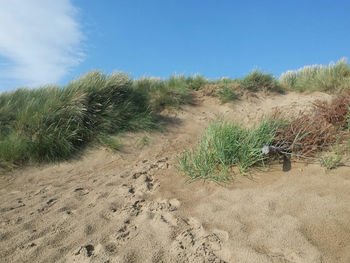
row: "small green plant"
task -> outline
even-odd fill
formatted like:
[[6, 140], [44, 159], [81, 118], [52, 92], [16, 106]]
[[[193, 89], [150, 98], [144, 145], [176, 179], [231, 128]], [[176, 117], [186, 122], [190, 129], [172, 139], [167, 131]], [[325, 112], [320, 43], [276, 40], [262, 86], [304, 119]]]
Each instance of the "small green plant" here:
[[204, 87], [203, 91], [205, 95], [210, 96], [218, 97], [221, 101], [223, 103], [229, 102], [238, 99], [239, 95], [236, 92], [241, 89], [240, 84], [238, 79], [222, 78], [223, 79], [218, 79], [209, 83]]
[[141, 140], [141, 144], [144, 146], [148, 146], [150, 144], [150, 140], [148, 136], [143, 136]]
[[194, 90], [198, 91], [199, 90], [205, 85], [209, 83], [210, 82], [201, 75], [199, 74], [196, 75], [192, 76], [186, 78], [186, 82], [187, 86], [190, 90]]
[[264, 120], [255, 128], [243, 128], [235, 123], [217, 122], [209, 126], [199, 143], [198, 147], [191, 150], [187, 150], [183, 154], [179, 156], [179, 169], [190, 177], [190, 180], [201, 179], [205, 180], [210, 179], [214, 181], [224, 181], [228, 179], [229, 175], [229, 171], [232, 166], [238, 166], [241, 173], [245, 173], [247, 169], [257, 164], [264, 165], [264, 161], [266, 157], [262, 154], [261, 150], [264, 145], [269, 145], [273, 140], [275, 132], [278, 126], [276, 122], [268, 120]]
[[347, 150], [347, 146], [339, 143], [340, 142], [337, 142], [329, 148], [331, 152], [323, 154], [320, 158], [320, 162], [321, 166], [322, 166], [329, 170], [334, 169], [342, 165], [342, 162], [346, 156]]
[[322, 156], [320, 159], [320, 164], [324, 167], [329, 170], [332, 169], [334, 169], [341, 165], [341, 162], [343, 158], [343, 156], [336, 152], [331, 153], [333, 154]]
[[348, 112], [345, 117], [345, 118], [347, 125], [347, 130], [350, 131], [350, 105], [348, 105]]
[[[348, 112], [346, 117], [347, 125], [347, 129], [349, 133], [350, 131], [350, 106], [348, 106]], [[349, 154], [350, 152], [350, 136], [348, 139], [347, 147]]]
[[220, 84], [216, 92], [215, 92], [216, 94], [220, 99], [222, 103], [226, 103], [230, 101], [236, 100], [238, 97], [233, 87], [230, 83], [223, 83], [221, 84]]
[[100, 135], [98, 139], [98, 142], [102, 145], [111, 149], [115, 151], [117, 151], [121, 149], [121, 144], [117, 138], [112, 136], [106, 135]]

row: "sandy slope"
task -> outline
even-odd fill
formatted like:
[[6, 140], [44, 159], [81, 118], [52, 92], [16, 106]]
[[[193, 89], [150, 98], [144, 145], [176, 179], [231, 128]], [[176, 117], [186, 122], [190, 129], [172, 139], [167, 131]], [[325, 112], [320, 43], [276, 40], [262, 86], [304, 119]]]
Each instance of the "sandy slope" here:
[[271, 112], [275, 106], [282, 106], [291, 111], [306, 110], [314, 99], [330, 99], [328, 95], [322, 94], [300, 95], [292, 93], [280, 96], [252, 98], [238, 102], [234, 106], [218, 104], [213, 98], [199, 98], [197, 105], [185, 107], [176, 113], [167, 114], [168, 125], [165, 132], [150, 134], [150, 146], [142, 146], [141, 140], [144, 134], [126, 134], [123, 139], [125, 147], [121, 153], [114, 154], [104, 150], [92, 150], [79, 160], [40, 167], [26, 168], [5, 176], [0, 176], [0, 262], [350, 262], [350, 169], [345, 167], [329, 172], [315, 164], [306, 166], [300, 163], [293, 163], [291, 172], [283, 173], [279, 164], [267, 172], [256, 172], [249, 178], [236, 175], [234, 183], [224, 187], [211, 182], [184, 184], [185, 177], [177, 173], [175, 166], [177, 154], [195, 144], [211, 120], [221, 117], [249, 123], [263, 113]]

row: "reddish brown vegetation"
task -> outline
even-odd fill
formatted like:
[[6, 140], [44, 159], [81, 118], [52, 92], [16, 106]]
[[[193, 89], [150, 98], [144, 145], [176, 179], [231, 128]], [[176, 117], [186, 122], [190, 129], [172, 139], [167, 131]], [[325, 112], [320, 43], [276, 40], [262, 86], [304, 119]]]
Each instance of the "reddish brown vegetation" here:
[[275, 144], [291, 152], [296, 152], [299, 154], [306, 156], [314, 156], [316, 152], [320, 151], [338, 139], [338, 133], [336, 128], [319, 115], [314, 114], [310, 113], [302, 113], [296, 117], [294, 117], [287, 123], [277, 130], [275, 141]]
[[284, 123], [281, 128], [277, 130], [276, 136], [274, 144], [285, 149], [287, 151], [297, 153], [304, 156], [313, 156], [318, 152], [324, 149], [330, 145], [341, 139], [345, 132], [339, 128], [346, 126], [346, 116], [349, 112], [350, 98], [350, 94], [343, 94], [338, 96], [330, 103], [318, 101], [314, 104], [316, 110], [305, 113], [301, 113], [296, 116], [291, 118], [287, 122], [282, 120], [286, 120], [280, 111], [276, 111], [272, 117]]
[[350, 92], [349, 92], [337, 96], [331, 103], [328, 103], [324, 101], [316, 101], [314, 104], [317, 113], [323, 117], [327, 122], [337, 126], [344, 126], [347, 124], [346, 115], [347, 115], [349, 111], [350, 99]]

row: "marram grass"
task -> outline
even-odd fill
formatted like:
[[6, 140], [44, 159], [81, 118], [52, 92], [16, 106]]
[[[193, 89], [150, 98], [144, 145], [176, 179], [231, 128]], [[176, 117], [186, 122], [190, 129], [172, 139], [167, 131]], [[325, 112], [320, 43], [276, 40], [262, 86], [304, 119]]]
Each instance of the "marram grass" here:
[[[108, 136], [128, 130], [148, 129], [159, 126], [155, 119], [155, 113], [159, 112], [166, 108], [175, 108], [192, 102], [192, 91], [200, 90], [205, 86], [213, 88], [212, 95], [218, 96], [223, 103], [237, 99], [239, 93], [243, 90], [254, 92], [263, 90], [277, 92], [285, 90], [337, 92], [350, 89], [350, 67], [346, 60], [342, 59], [335, 64], [331, 63], [327, 66], [311, 66], [284, 73], [278, 81], [274, 76], [257, 71], [252, 72], [242, 79], [234, 79], [226, 78], [219, 80], [209, 80], [200, 75], [186, 77], [182, 75], [173, 75], [168, 79], [152, 78], [130, 79], [128, 75], [121, 73], [106, 75], [98, 71], [93, 71], [70, 83], [64, 87], [60, 87], [52, 85], [33, 89], [21, 88], [11, 92], [4, 92], [0, 94], [0, 169], [29, 162], [52, 161], [67, 159], [90, 142], [96, 141], [117, 150], [119, 143]], [[225, 174], [226, 165], [213, 165], [206, 162], [202, 172], [193, 166], [187, 170], [196, 175], [200, 171], [200, 177], [205, 178], [209, 175], [204, 170], [213, 168]], [[183, 157], [189, 162], [183, 162], [184, 165], [194, 161], [194, 152]], [[237, 164], [244, 170], [247, 163], [242, 156]], [[244, 133], [248, 132], [244, 129], [240, 129]]]
[[249, 91], [255, 92], [260, 91], [280, 92], [284, 91], [274, 76], [270, 74], [267, 74], [257, 70], [254, 70], [242, 79], [240, 81], [241, 86], [245, 89]]
[[70, 83], [65, 87], [48, 86], [36, 89], [19, 89], [15, 91], [2, 93], [0, 97], [0, 163], [6, 163], [21, 164], [32, 161], [53, 161], [67, 159], [89, 142], [102, 138], [104, 143], [117, 147], [106, 135], [128, 130], [147, 129], [151, 128], [155, 125], [154, 120], [147, 97], [144, 93], [132, 87], [132, 82], [127, 75], [120, 73], [105, 75], [98, 71], [94, 71]]
[[304, 91], [310, 91], [335, 92], [339, 92], [350, 88], [350, 66], [347, 62], [347, 60], [343, 58], [336, 63], [331, 62], [328, 66], [320, 65], [304, 66], [304, 67], [294, 71], [288, 71], [280, 76], [279, 82], [287, 89], [289, 89], [303, 92]]
[[181, 171], [189, 176], [190, 180], [203, 179], [203, 180], [210, 179], [216, 181], [223, 181], [227, 180], [230, 173], [228, 172], [231, 167], [238, 166], [241, 173], [245, 173], [247, 169], [256, 165], [263, 165], [266, 158], [261, 151], [262, 147], [271, 143], [274, 138], [274, 134], [278, 127], [276, 122], [268, 120], [262, 120], [260, 124], [254, 128], [244, 128], [236, 123], [229, 123], [220, 121], [216, 122], [209, 126], [196, 148], [184, 152], [178, 157], [179, 161], [178, 167]]
[[155, 111], [160, 111], [165, 108], [176, 108], [181, 105], [191, 103], [192, 97], [190, 91], [193, 90], [200, 90], [202, 86], [208, 83], [208, 80], [200, 75], [196, 75], [188, 77], [186, 77], [183, 75], [172, 75], [169, 79], [151, 78], [146, 78], [146, 77], [136, 80], [134, 80], [133, 85], [136, 90], [140, 90], [147, 94], [150, 100], [151, 105]]

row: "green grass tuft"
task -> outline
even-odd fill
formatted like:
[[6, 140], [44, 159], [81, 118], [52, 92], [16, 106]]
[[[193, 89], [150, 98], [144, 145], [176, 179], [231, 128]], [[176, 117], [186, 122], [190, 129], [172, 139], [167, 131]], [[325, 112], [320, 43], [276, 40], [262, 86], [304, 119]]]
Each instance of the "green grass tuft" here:
[[196, 90], [196, 91], [200, 90], [203, 86], [209, 83], [209, 80], [205, 79], [202, 75], [198, 74], [197, 75], [191, 76], [186, 78], [186, 83], [187, 87], [191, 90]]
[[255, 128], [243, 128], [236, 124], [231, 124], [224, 122], [217, 122], [208, 127], [197, 148], [184, 152], [179, 158], [179, 169], [190, 177], [190, 180], [201, 179], [205, 180], [210, 179], [216, 181], [223, 181], [227, 180], [229, 175], [228, 170], [233, 166], [238, 166], [242, 174], [249, 168], [258, 164], [263, 164], [266, 157], [262, 154], [261, 150], [264, 145], [268, 145], [273, 141], [275, 132], [278, 126], [274, 121], [264, 120]]
[[143, 136], [140, 142], [141, 146], [148, 146], [150, 143], [150, 138], [146, 135], [144, 136]]
[[197, 86], [196, 77], [190, 80], [186, 78], [182, 75], [172, 75], [168, 80], [164, 80], [153, 78], [142, 78], [134, 81], [133, 83], [134, 89], [139, 91], [147, 95], [150, 101], [152, 107], [154, 111], [160, 111], [166, 108], [176, 108], [181, 105], [191, 103], [192, 97], [190, 91], [189, 85]]
[[334, 152], [331, 154], [322, 156], [320, 159], [320, 164], [324, 167], [329, 170], [334, 169], [341, 165], [341, 161], [342, 161], [343, 157], [342, 155], [336, 152]]
[[261, 91], [283, 92], [282, 88], [276, 79], [270, 74], [266, 74], [261, 72], [257, 70], [255, 70], [250, 73], [240, 81], [241, 84], [244, 89], [254, 92]]
[[224, 103], [225, 103], [238, 99], [238, 96], [236, 92], [235, 91], [234, 86], [230, 83], [229, 83], [224, 82], [220, 83], [215, 94], [216, 95], [219, 97], [221, 102]]
[[111, 149], [115, 151], [117, 151], [121, 149], [121, 144], [118, 139], [113, 136], [107, 135], [100, 135], [98, 138], [98, 142], [102, 145]]

